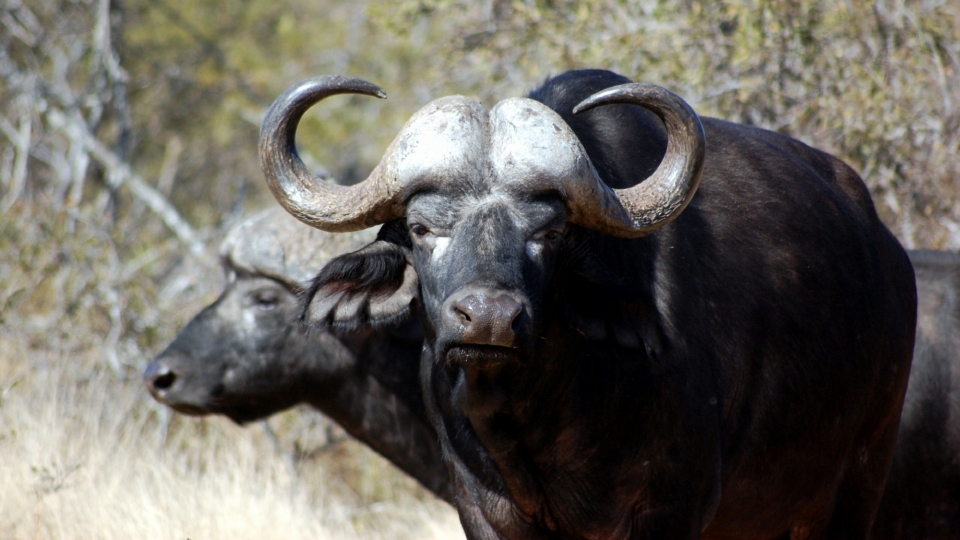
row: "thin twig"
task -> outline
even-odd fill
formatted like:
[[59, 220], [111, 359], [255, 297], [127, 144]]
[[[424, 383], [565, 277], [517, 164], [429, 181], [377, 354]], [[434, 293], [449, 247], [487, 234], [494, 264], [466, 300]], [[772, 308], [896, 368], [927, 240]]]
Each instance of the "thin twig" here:
[[15, 150], [15, 157], [11, 176], [6, 194], [0, 202], [0, 211], [7, 212], [19, 198], [26, 185], [27, 168], [32, 132], [32, 100], [24, 93], [24, 99], [28, 99], [31, 103], [22, 109], [19, 129], [15, 130], [5, 121], [2, 130], [12, 142]]
[[202, 256], [206, 251], [204, 244], [192, 227], [184, 220], [170, 202], [154, 189], [123, 160], [94, 137], [80, 119], [71, 118], [55, 107], [49, 107], [46, 116], [51, 126], [65, 133], [67, 137], [82, 144], [106, 170], [105, 177], [110, 188], [116, 190], [126, 183], [134, 196], [157, 214], [171, 230], [190, 250], [196, 256]]

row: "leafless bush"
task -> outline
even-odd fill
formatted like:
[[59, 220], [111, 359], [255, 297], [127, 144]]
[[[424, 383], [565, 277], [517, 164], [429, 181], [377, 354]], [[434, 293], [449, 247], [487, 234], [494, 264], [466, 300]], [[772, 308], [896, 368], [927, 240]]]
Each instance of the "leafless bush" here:
[[[117, 18], [111, 16], [109, 0], [97, 0], [95, 4], [61, 4], [50, 1], [28, 5], [18, 1], [7, 5], [1, 21], [7, 30], [4, 46], [0, 51], [0, 75], [6, 82], [4, 101], [9, 105], [0, 112], [0, 129], [12, 144], [12, 156], [4, 156], [10, 163], [0, 180], [6, 189], [0, 208], [7, 211], [19, 200], [36, 200], [41, 197], [58, 208], [76, 207], [82, 203], [85, 183], [94, 164], [100, 168], [98, 178], [104, 185], [102, 207], [126, 184], [136, 199], [158, 214], [195, 255], [203, 254], [203, 244], [193, 229], [163, 197], [129, 166], [127, 161], [132, 137], [126, 87], [127, 75], [121, 67], [111, 39]], [[100, 137], [112, 139], [111, 143], [103, 143]]]

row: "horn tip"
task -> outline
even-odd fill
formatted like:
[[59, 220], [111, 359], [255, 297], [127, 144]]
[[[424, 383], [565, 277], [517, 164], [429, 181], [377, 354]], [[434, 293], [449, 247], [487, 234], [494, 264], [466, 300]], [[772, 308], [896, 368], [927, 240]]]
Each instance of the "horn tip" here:
[[603, 89], [586, 98], [573, 108], [573, 114], [579, 114], [590, 109], [603, 105], [620, 102], [621, 95], [625, 89], [634, 89], [643, 86], [650, 86], [643, 83], [628, 83]]
[[598, 92], [588, 97], [582, 101], [572, 109], [572, 114], [578, 114], [601, 105], [606, 104], [605, 98], [608, 96], [609, 92], [605, 91]]

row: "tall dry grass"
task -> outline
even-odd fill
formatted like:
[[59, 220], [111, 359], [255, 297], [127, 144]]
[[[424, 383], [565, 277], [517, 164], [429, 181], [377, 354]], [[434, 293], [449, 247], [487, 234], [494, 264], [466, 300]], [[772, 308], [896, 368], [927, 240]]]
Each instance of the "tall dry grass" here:
[[[239, 427], [222, 418], [200, 419], [171, 416], [141, 388], [139, 372], [151, 350], [144, 342], [164, 343], [182, 322], [215, 293], [219, 280], [216, 272], [197, 270], [209, 263], [182, 261], [178, 264], [122, 270], [113, 240], [80, 215], [65, 235], [68, 220], [40, 207], [21, 204], [0, 219], [0, 486], [0, 539], [139, 539], [452, 538], [463, 537], [455, 512], [364, 447], [339, 435], [328, 437], [325, 421], [315, 413], [292, 411], [271, 419], [272, 436], [258, 426]], [[118, 311], [109, 300], [122, 297], [157, 297], [157, 320], [146, 320], [127, 304]], [[111, 338], [113, 325], [140, 328], [139, 332], [121, 331]]]

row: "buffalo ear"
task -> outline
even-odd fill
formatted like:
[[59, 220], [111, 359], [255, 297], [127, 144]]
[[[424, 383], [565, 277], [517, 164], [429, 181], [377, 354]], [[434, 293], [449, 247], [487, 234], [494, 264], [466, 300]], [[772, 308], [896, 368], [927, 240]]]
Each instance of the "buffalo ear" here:
[[333, 258], [317, 275], [301, 299], [300, 323], [310, 329], [331, 330], [338, 333], [354, 331], [366, 327], [382, 328], [399, 324], [410, 318], [413, 305], [418, 301], [419, 287], [417, 274], [410, 262], [409, 248], [379, 237], [376, 241], [355, 252]]

